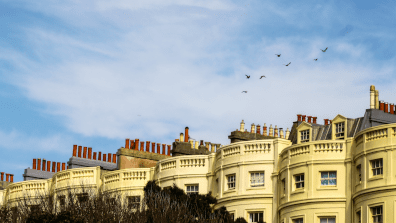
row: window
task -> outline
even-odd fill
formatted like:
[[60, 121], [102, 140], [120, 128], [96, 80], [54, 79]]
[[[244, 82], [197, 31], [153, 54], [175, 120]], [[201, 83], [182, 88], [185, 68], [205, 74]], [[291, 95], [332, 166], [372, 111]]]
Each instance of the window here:
[[293, 221], [291, 222], [296, 223], [303, 223], [303, 218], [299, 218], [297, 219], [293, 219]]
[[227, 181], [228, 189], [235, 189], [235, 174], [227, 176]]
[[61, 195], [59, 196], [58, 197], [58, 198], [60, 206], [64, 206], [65, 204], [65, 195]]
[[372, 207], [371, 210], [372, 217], [373, 221], [373, 223], [381, 223], [383, 222], [382, 213], [382, 206], [378, 206], [376, 207]]
[[282, 183], [283, 193], [284, 196], [286, 193], [286, 186], [285, 179], [282, 179]]
[[249, 223], [256, 223], [262, 221], [263, 221], [263, 212], [252, 212], [250, 213], [249, 214]]
[[335, 135], [336, 139], [344, 139], [344, 122], [340, 122], [342, 123], [336, 123], [335, 126], [336, 130], [335, 128]]
[[356, 221], [357, 223], [361, 223], [361, 212], [359, 211], [357, 212], [356, 213]]
[[309, 140], [309, 130], [305, 130], [300, 132], [301, 136], [301, 142], [308, 142]]
[[336, 221], [335, 222], [335, 217], [323, 217], [325, 218], [320, 218], [320, 223], [335, 223]]
[[89, 193], [80, 193], [82, 194], [77, 194], [78, 201], [81, 203], [88, 201], [88, 197], [89, 199], [88, 194]]
[[357, 167], [357, 171], [358, 175], [357, 182], [360, 183], [361, 183], [361, 167], [360, 163]]
[[299, 189], [304, 188], [304, 174], [300, 174], [295, 176], [295, 181], [296, 189]]
[[379, 159], [371, 161], [372, 166], [373, 176], [380, 175], [384, 174], [383, 173], [383, 161], [382, 159]]
[[140, 196], [129, 196], [127, 197], [128, 201], [128, 208], [132, 209], [136, 209], [140, 208], [140, 204], [141, 198]]
[[251, 173], [251, 180], [250, 178], [251, 183], [251, 187], [264, 187], [264, 172], [254, 172], [256, 173]]
[[230, 213], [230, 217], [234, 222], [235, 218], [234, 213]]
[[324, 186], [336, 186], [337, 181], [336, 176], [336, 172], [334, 171], [330, 172], [321, 172], [321, 185]]
[[193, 194], [198, 194], [199, 190], [199, 188], [198, 184], [196, 185], [187, 185], [186, 188], [186, 192], [188, 195]]

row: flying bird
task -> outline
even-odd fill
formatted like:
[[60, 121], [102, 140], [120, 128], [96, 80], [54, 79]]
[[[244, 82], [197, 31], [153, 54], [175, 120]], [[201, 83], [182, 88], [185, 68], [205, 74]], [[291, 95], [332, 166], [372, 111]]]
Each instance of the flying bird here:
[[319, 60], [318, 59], [317, 57], [316, 59], [312, 59], [315, 61]]
[[292, 63], [290, 61], [289, 63], [285, 65], [285, 64], [282, 65], [288, 66]]
[[242, 91], [242, 93], [247, 93], [247, 91]]
[[248, 80], [250, 77], [250, 75], [247, 75], [245, 74]]
[[263, 77], [266, 78], [264, 75], [259, 78], [262, 79]]
[[320, 49], [322, 50], [322, 52], [326, 52], [328, 48], [327, 46], [325, 49], [325, 50]]
[[277, 55], [279, 57], [282, 55], [280, 54], [274, 54]]

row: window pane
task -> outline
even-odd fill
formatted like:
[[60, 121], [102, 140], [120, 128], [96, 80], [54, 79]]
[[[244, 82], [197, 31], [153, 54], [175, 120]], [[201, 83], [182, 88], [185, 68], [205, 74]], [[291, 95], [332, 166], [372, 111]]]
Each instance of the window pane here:
[[336, 172], [330, 172], [329, 176], [330, 174], [330, 178], [336, 178]]
[[321, 185], [329, 185], [329, 180], [321, 180]]
[[330, 180], [329, 181], [329, 185], [336, 185], [336, 179], [332, 179]]
[[304, 175], [301, 175], [301, 181], [305, 180], [304, 179]]
[[320, 221], [320, 223], [327, 223], [327, 218], [321, 218]]
[[328, 172], [322, 172], [321, 174], [321, 178], [328, 178]]

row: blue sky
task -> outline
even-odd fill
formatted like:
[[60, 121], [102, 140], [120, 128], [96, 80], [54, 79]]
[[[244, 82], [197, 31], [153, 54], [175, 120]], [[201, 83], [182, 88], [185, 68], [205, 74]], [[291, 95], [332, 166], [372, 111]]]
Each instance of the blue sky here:
[[[51, 161], [66, 162], [72, 154], [72, 144], [91, 147], [96, 151], [116, 153], [117, 149], [123, 146], [125, 138], [171, 144], [188, 125], [191, 138], [225, 145], [229, 143], [228, 136], [244, 118], [248, 129], [251, 123], [273, 125], [286, 129], [296, 120], [296, 114], [317, 116], [320, 123], [339, 114], [352, 118], [361, 117], [369, 106], [369, 86], [374, 83], [380, 94], [380, 100], [395, 103], [395, 15], [396, 3], [392, 1], [272, 1], [186, 0], [104, 1], [46, 0], [36, 1], [2, 0], [0, 4], [0, 125], [0, 171], [14, 174], [14, 181], [22, 181], [23, 168], [32, 167], [32, 158], [44, 158]], [[319, 49], [329, 47], [325, 54]], [[248, 81], [244, 74], [252, 76]], [[290, 61], [290, 67], [283, 66]], [[260, 80], [261, 74], [267, 77]]]

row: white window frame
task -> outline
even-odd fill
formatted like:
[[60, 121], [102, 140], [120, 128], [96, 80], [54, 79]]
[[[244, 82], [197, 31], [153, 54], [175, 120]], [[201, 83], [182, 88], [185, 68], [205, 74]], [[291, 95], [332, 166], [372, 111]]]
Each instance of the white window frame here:
[[383, 159], [381, 158], [379, 159], [371, 160], [371, 164], [372, 172], [373, 176], [383, 175]]
[[227, 186], [228, 190], [232, 190], [236, 188], [236, 174], [229, 174], [231, 175], [227, 175]]
[[[336, 223], [336, 217], [334, 216], [330, 216], [332, 217], [320, 217], [319, 219], [320, 221], [318, 222], [323, 223]], [[328, 221], [332, 219], [335, 219], [333, 220], [335, 221], [331, 222]], [[324, 220], [326, 221], [323, 221]]]
[[345, 122], [338, 122], [340, 123], [335, 123], [335, 135], [336, 139], [344, 139], [345, 137]]
[[300, 131], [301, 143], [305, 142], [309, 142], [309, 136], [310, 130], [309, 129], [307, 130]]
[[254, 172], [250, 172], [250, 186], [253, 187], [264, 187], [265, 185], [265, 175], [264, 171], [258, 171]]
[[261, 210], [261, 212], [259, 211], [255, 211], [253, 212], [249, 212], [249, 223], [255, 223], [259, 222], [260, 218], [260, 214], [261, 215], [263, 222], [264, 220], [264, 214]]
[[187, 195], [194, 194], [199, 194], [199, 184], [192, 184], [190, 185], [186, 185], [186, 193]]
[[[294, 174], [295, 186], [296, 190], [303, 189], [304, 189], [304, 178], [305, 180], [304, 174], [296, 174], [295, 176]], [[302, 180], [301, 178], [302, 175]]]
[[[337, 186], [337, 172], [335, 171], [322, 171], [320, 172], [321, 176], [321, 186]], [[330, 173], [335, 173], [335, 177], [330, 177]], [[331, 179], [332, 180], [335, 180], [335, 184], [330, 184]], [[325, 173], [327, 173], [327, 177], [323, 177], [324, 172]], [[327, 181], [328, 183], [327, 185], [322, 183], [326, 181]]]
[[373, 207], [370, 208], [370, 210], [372, 219], [372, 223], [381, 223], [385, 222], [383, 220], [383, 206], [381, 205]]

